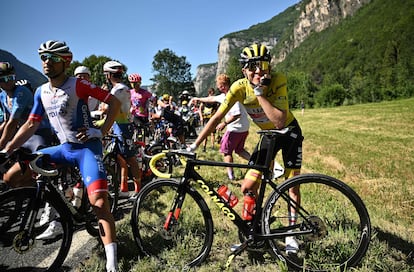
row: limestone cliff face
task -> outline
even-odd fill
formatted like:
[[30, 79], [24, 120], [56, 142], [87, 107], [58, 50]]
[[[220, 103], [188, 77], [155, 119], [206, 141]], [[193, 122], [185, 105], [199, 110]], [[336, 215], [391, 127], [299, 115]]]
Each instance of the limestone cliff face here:
[[302, 41], [314, 31], [319, 32], [327, 28], [332, 25], [337, 24], [341, 19], [352, 15], [363, 5], [370, 2], [370, 0], [335, 0], [337, 1], [329, 0], [311, 0], [302, 11], [294, 30], [294, 47], [299, 46]]
[[[295, 24], [289, 40], [279, 41], [270, 33], [265, 39], [262, 35], [256, 39], [262, 42], [270, 49], [274, 47], [278, 42], [283, 42], [283, 46], [276, 56], [273, 56], [273, 62], [276, 63], [283, 61], [292, 50], [297, 47], [310, 35], [314, 32], [319, 32], [337, 23], [342, 19], [348, 16], [352, 16], [359, 8], [372, 0], [309, 0], [311, 1], [301, 0], [307, 4], [298, 3], [295, 9], [301, 9], [300, 15]], [[230, 58], [230, 53], [235, 49], [240, 49], [253, 41], [240, 39], [240, 32], [236, 38], [222, 38], [219, 40], [218, 53], [218, 60], [215, 71], [211, 65], [208, 70], [201, 64], [197, 71], [195, 88], [197, 93], [203, 92], [200, 88], [204, 88], [204, 80], [214, 78], [216, 74], [223, 73]], [[208, 75], [205, 73], [213, 73]]]
[[207, 64], [201, 65], [197, 67], [197, 75], [194, 81], [194, 85], [197, 95], [202, 95], [204, 92], [204, 90], [206, 94], [209, 87], [215, 87], [214, 82], [217, 69], [217, 63], [212, 63], [214, 64]]

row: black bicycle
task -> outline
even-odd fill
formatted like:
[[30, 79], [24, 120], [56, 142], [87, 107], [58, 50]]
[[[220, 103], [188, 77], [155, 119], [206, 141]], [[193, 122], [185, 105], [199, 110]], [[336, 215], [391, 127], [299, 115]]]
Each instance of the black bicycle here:
[[[338, 271], [358, 264], [366, 253], [370, 242], [371, 230], [369, 214], [363, 202], [356, 192], [343, 182], [332, 177], [320, 174], [302, 174], [289, 179], [278, 185], [274, 183], [269, 167], [273, 159], [269, 151], [265, 165], [250, 165], [198, 160], [195, 154], [180, 150], [170, 150], [165, 156], [178, 155], [187, 157], [184, 173], [178, 180], [162, 173], [157, 173], [163, 178], [155, 180], [144, 187], [139, 194], [131, 212], [131, 223], [135, 242], [144, 255], [157, 257], [162, 265], [173, 262], [182, 269], [200, 265], [208, 256], [212, 246], [214, 234], [213, 219], [205, 198], [219, 207], [221, 214], [237, 227], [241, 244], [231, 251], [226, 264], [227, 268], [235, 257], [245, 250], [269, 254], [276, 260], [282, 261], [293, 269], [303, 271]], [[252, 221], [246, 221], [241, 218], [240, 203], [233, 208], [216, 192], [216, 185], [202, 177], [197, 169], [204, 166], [223, 167], [229, 166], [247, 169], [257, 169], [263, 173], [262, 180], [256, 200], [255, 216]], [[286, 237], [295, 237], [299, 247], [296, 252], [286, 252]], [[289, 195], [289, 189], [301, 185], [301, 202], [297, 204]], [[296, 207], [297, 220], [295, 224], [289, 225], [288, 208], [291, 206]], [[258, 132], [277, 138], [283, 136], [287, 130], [267, 130]], [[152, 160], [157, 160], [157, 154]]]
[[[122, 142], [120, 135], [112, 134], [108, 134], [103, 138], [104, 144], [104, 151], [103, 164], [107, 174], [109, 197], [110, 195], [110, 207], [112, 214], [116, 211], [118, 207], [121, 176], [121, 168], [119, 162], [119, 156], [123, 156], [120, 149]], [[135, 146], [138, 150], [137, 155], [138, 164], [142, 174], [141, 177], [141, 185], [143, 186], [154, 178], [155, 176], [152, 172], [149, 166], [149, 162], [153, 155], [161, 152], [166, 148], [161, 145], [146, 145], [142, 142], [134, 142]], [[162, 160], [158, 160], [156, 166], [157, 170], [161, 172], [172, 173], [173, 167], [173, 159], [166, 158]], [[128, 171], [129, 179], [133, 179], [131, 171]]]
[[[29, 162], [32, 170], [37, 174], [35, 187], [26, 187], [11, 189], [0, 194], [0, 271], [56, 271], [63, 263], [69, 251], [74, 231], [84, 227], [93, 237], [98, 237], [99, 233], [96, 216], [93, 212], [88, 200], [86, 190], [84, 190], [80, 207], [76, 209], [58, 187], [59, 182], [66, 176], [68, 172], [58, 170], [55, 165], [47, 163], [48, 156], [40, 153], [26, 153], [19, 149], [10, 156], [10, 161]], [[61, 227], [57, 236], [46, 240], [35, 239], [46, 230], [52, 222], [60, 222]], [[54, 212], [46, 222], [42, 222], [42, 214], [48, 209]], [[40, 158], [42, 158], [42, 166], [36, 165]], [[76, 169], [72, 168], [71, 173], [76, 176]]]

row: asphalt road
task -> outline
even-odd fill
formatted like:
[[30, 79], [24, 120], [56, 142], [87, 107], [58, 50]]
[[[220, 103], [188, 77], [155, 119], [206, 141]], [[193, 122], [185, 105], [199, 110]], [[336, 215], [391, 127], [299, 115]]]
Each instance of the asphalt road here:
[[[75, 232], [72, 241], [71, 247], [68, 255], [62, 267], [62, 272], [73, 272], [77, 271], [77, 268], [82, 267], [83, 262], [88, 259], [91, 255], [93, 251], [98, 245], [99, 241], [97, 240], [100, 238], [95, 238], [89, 235], [86, 230], [80, 230]], [[132, 207], [132, 203], [125, 199], [119, 199], [118, 211], [115, 217], [115, 221], [122, 219], [125, 214], [129, 213]]]

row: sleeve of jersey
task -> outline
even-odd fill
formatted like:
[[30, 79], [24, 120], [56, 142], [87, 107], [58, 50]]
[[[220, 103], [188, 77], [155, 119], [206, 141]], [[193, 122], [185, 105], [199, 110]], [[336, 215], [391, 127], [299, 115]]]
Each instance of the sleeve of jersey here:
[[28, 89], [26, 93], [26, 91], [20, 87], [20, 88], [16, 89], [15, 94], [15, 101], [14, 101], [12, 110], [11, 115], [11, 119], [22, 119], [22, 118], [26, 119], [31, 107], [33, 106], [33, 97], [30, 91]]
[[275, 76], [276, 80], [272, 81], [271, 88], [276, 91], [271, 93], [270, 98], [269, 96], [269, 101], [271, 101], [272, 105], [282, 110], [289, 110], [288, 98], [287, 93], [287, 80], [285, 76], [281, 74], [276, 74]]
[[30, 114], [28, 119], [33, 121], [40, 122], [41, 122], [43, 116], [45, 112], [41, 100], [41, 94], [40, 96], [41, 91], [41, 87], [39, 87], [36, 91], [34, 95], [34, 102], [33, 107]]
[[79, 98], [84, 99], [86, 102], [89, 96], [90, 96], [95, 98], [105, 103], [107, 103], [111, 95], [109, 92], [104, 90], [92, 83], [86, 80], [80, 80], [78, 79], [76, 83], [76, 92]]

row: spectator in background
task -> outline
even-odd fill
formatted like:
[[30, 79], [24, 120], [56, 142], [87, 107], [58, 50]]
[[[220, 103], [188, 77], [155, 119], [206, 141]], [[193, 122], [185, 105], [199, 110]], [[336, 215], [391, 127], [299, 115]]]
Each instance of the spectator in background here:
[[[88, 67], [84, 66], [78, 66], [74, 71], [74, 73], [75, 77], [89, 81], [90, 81], [91, 72], [90, 71]], [[100, 102], [96, 98], [90, 97], [89, 97], [88, 101], [88, 105], [89, 109], [91, 112], [97, 110], [98, 106]]]
[[131, 107], [130, 111], [133, 118], [134, 123], [138, 125], [139, 124], [143, 126], [147, 126], [149, 121], [149, 107], [150, 99], [152, 98], [152, 94], [148, 91], [142, 88], [141, 87], [141, 81], [142, 79], [140, 75], [136, 73], [128, 75], [128, 79], [133, 89], [130, 90], [131, 100]]
[[[207, 124], [210, 119], [216, 112], [220, 104], [216, 102], [210, 102], [212, 103], [206, 102], [201, 102], [199, 107], [200, 121], [203, 126]], [[212, 147], [213, 150], [214, 148], [215, 140], [215, 136], [216, 130], [214, 129], [210, 134], [210, 139]], [[209, 88], [208, 91], [208, 96], [214, 96], [215, 91], [214, 88]], [[206, 148], [208, 139], [206, 138], [204, 141], [203, 147], [203, 151], [206, 152]]]
[[[224, 156], [224, 161], [231, 163], [233, 162], [233, 152], [234, 152], [244, 159], [249, 160], [250, 156], [249, 152], [244, 147], [245, 141], [248, 135], [250, 125], [247, 113], [244, 107], [237, 101], [224, 118], [224, 121], [219, 123], [215, 128], [219, 131], [223, 131], [226, 127], [226, 131], [223, 136], [220, 145], [220, 151]], [[221, 95], [209, 96], [202, 98], [193, 98], [191, 103], [196, 102], [209, 103], [216, 102], [223, 103], [226, 95], [230, 87], [230, 78], [225, 74], [220, 74], [216, 79], [216, 86], [221, 91]], [[234, 173], [232, 167], [227, 167], [227, 173], [230, 181], [235, 179]]]

